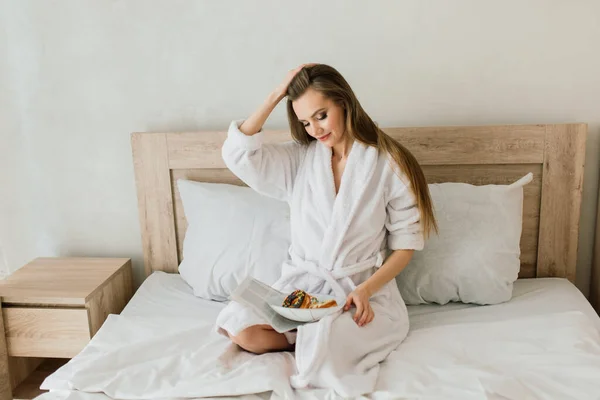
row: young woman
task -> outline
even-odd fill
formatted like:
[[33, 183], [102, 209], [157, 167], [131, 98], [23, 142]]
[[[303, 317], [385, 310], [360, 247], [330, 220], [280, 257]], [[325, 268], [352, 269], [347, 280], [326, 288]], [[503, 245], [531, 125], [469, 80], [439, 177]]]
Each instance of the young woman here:
[[[347, 300], [343, 311], [285, 334], [276, 332], [251, 310], [233, 301], [219, 315], [216, 325], [217, 330], [248, 351], [259, 354], [266, 352], [292, 350], [295, 344], [297, 375], [292, 376], [292, 385], [297, 388], [312, 387], [332, 388], [345, 397], [371, 392], [374, 388], [380, 363], [405, 339], [409, 328], [407, 310], [394, 279], [409, 262], [414, 250], [421, 250], [428, 233], [437, 230], [426, 180], [418, 162], [406, 148], [380, 130], [363, 109], [349, 85], [337, 70], [324, 64], [305, 64], [289, 72], [283, 82], [248, 119], [231, 123], [222, 151], [223, 157], [229, 169], [257, 192], [288, 202], [290, 206], [291, 240], [290, 254], [274, 287], [284, 293], [299, 289], [312, 293], [331, 294]], [[280, 144], [263, 144], [261, 128], [273, 109], [286, 95], [289, 124], [294, 141]]]

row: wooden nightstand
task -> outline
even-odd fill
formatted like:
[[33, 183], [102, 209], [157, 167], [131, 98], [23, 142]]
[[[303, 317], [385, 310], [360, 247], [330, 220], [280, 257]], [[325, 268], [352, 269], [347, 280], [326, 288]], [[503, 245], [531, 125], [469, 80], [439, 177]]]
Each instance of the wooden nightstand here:
[[46, 358], [51, 364], [60, 365], [59, 359], [63, 359], [63, 363], [80, 352], [98, 330], [109, 314], [119, 314], [132, 296], [133, 292], [131, 260], [126, 258], [38, 258], [18, 270], [0, 283], [0, 337], [0, 400], [15, 398], [32, 398], [43, 392], [37, 388], [45, 376], [53, 371], [46, 365], [39, 366]]

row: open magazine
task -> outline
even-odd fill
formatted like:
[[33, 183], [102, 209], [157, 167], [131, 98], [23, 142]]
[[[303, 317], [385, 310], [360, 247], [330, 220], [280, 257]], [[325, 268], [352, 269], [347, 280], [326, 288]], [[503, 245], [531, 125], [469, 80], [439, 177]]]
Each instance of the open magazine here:
[[280, 333], [290, 331], [306, 323], [288, 319], [275, 312], [268, 304], [268, 300], [275, 298], [280, 305], [287, 295], [254, 278], [247, 276], [240, 284], [232, 294], [231, 299], [236, 301], [253, 309], [259, 315], [264, 318], [273, 329]]

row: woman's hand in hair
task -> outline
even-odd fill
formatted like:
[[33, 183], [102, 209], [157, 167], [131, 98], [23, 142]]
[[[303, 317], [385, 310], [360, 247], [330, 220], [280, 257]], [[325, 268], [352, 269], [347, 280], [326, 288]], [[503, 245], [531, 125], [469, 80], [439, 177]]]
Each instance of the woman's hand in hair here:
[[296, 75], [299, 72], [305, 67], [310, 67], [316, 65], [316, 63], [306, 63], [288, 71], [283, 81], [279, 84], [275, 90], [275, 94], [278, 100], [283, 99], [286, 95], [288, 87], [292, 80]]
[[277, 105], [286, 95], [288, 86], [296, 74], [304, 67], [316, 65], [314, 64], [303, 64], [298, 67], [289, 71], [281, 84], [272, 92], [271, 92], [257, 110], [240, 125], [239, 130], [246, 135], [251, 136], [257, 133], [261, 130], [267, 119]]

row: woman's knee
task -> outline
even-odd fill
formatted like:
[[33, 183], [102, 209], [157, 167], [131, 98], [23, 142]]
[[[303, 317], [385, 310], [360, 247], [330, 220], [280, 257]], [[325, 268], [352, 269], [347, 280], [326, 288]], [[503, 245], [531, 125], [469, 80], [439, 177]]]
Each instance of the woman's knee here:
[[253, 353], [257, 354], [261, 354], [266, 352], [262, 343], [261, 336], [263, 329], [257, 326], [252, 326], [242, 330], [237, 336], [230, 335], [231, 340], [236, 344], [246, 350]]

